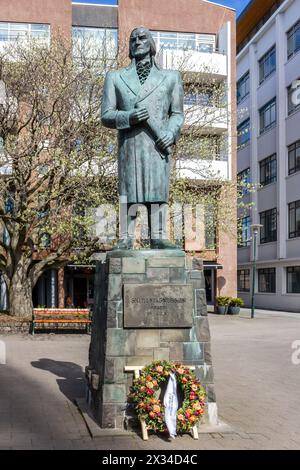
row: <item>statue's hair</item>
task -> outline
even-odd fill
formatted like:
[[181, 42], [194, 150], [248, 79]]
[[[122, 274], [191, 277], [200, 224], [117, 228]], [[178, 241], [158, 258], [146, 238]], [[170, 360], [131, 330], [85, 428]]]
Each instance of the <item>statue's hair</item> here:
[[131, 38], [134, 32], [135, 32], [142, 29], [144, 31], [148, 38], [150, 42], [150, 53], [151, 57], [154, 57], [156, 54], [156, 45], [151, 33], [149, 29], [142, 26], [141, 26], [132, 30], [132, 31], [130, 35], [129, 50], [129, 58], [132, 59], [131, 42]]

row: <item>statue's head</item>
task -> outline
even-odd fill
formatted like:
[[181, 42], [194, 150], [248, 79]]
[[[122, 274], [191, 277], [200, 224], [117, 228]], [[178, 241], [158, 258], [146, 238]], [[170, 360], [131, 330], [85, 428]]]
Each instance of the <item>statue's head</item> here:
[[152, 57], [156, 55], [156, 46], [153, 38], [150, 32], [147, 28], [143, 27], [138, 27], [131, 32], [129, 44], [129, 55], [130, 59], [136, 58], [141, 59], [149, 54]]

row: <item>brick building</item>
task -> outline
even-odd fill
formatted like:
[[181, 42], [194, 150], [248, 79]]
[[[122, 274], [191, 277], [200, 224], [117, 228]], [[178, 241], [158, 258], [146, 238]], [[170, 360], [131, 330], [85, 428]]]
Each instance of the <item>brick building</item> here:
[[239, 17], [237, 24], [237, 44], [238, 48], [237, 63], [238, 123], [238, 172], [241, 177], [260, 186], [258, 190], [244, 195], [245, 201], [253, 203], [253, 210], [242, 216], [243, 239], [238, 251], [238, 286], [239, 294], [250, 306], [253, 274], [253, 243], [250, 230], [251, 224], [262, 224], [258, 239], [255, 299], [257, 307], [278, 310], [299, 312], [300, 276], [300, 187], [299, 182], [300, 160], [300, 118], [299, 93], [296, 89], [300, 74], [300, 0], [269, 0], [264, 2], [253, 0]]
[[[169, 67], [187, 48], [193, 59], [185, 65], [194, 73], [203, 73], [203, 64], [210, 63], [213, 67], [216, 80], [226, 85], [226, 115], [215, 121], [209, 135], [223, 136], [228, 144], [226, 155], [221, 158], [217, 156], [212, 163], [215, 170], [222, 178], [230, 180], [235, 178], [236, 170], [235, 116], [236, 112], [235, 98], [236, 94], [235, 53], [236, 48], [235, 29], [235, 12], [231, 9], [203, 0], [189, 0], [188, 4], [183, 0], [120, 0], [117, 5], [87, 4], [65, 0], [0, 0], [0, 42], [12, 40], [22, 31], [34, 36], [41, 34], [50, 38], [56, 28], [75, 38], [90, 38], [107, 37], [116, 46], [125, 41], [133, 28], [142, 24], [152, 31], [160, 52], [158, 60], [162, 67]], [[70, 266], [44, 273], [34, 290], [33, 299], [35, 305], [58, 306], [63, 307], [67, 296], [71, 296], [74, 306], [93, 303], [93, 268], [89, 266]], [[236, 237], [219, 230], [216, 234], [216, 248], [212, 249], [205, 244], [205, 236], [201, 246], [186, 246], [187, 251], [192, 250], [205, 260], [205, 269], [208, 303], [213, 304], [216, 295], [236, 295]], [[2, 284], [2, 309], [4, 300], [4, 288]], [[191, 106], [186, 98], [185, 107]], [[236, 204], [232, 199], [228, 204]]]

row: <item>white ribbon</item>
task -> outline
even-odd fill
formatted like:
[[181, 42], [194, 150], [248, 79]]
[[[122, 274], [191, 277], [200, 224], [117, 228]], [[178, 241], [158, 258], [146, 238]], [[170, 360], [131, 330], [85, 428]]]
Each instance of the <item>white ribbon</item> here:
[[169, 375], [169, 379], [167, 387], [164, 398], [165, 414], [165, 422], [169, 432], [170, 437], [175, 439], [176, 434], [177, 420], [177, 416], [176, 414], [178, 409], [177, 386], [175, 374], [171, 373]]

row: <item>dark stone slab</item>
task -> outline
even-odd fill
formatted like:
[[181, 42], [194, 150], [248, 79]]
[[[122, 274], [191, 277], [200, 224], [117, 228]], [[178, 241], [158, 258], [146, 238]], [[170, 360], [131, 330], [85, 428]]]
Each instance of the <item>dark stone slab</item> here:
[[124, 372], [125, 360], [125, 358], [121, 357], [106, 357], [105, 366], [104, 384], [105, 383], [109, 384], [112, 383], [126, 383], [127, 377]]
[[123, 356], [130, 355], [135, 353], [136, 333], [135, 331], [126, 331], [122, 329], [113, 329], [107, 328], [107, 334], [106, 353], [108, 356], [117, 357]]
[[177, 343], [169, 343], [170, 359], [170, 361], [175, 361], [173, 362], [179, 361], [177, 362], [182, 362], [184, 358], [183, 349], [183, 343], [175, 342]]
[[185, 284], [186, 282], [186, 270], [183, 268], [175, 268], [171, 267], [169, 271], [170, 275], [170, 283], [180, 283]]
[[157, 283], [169, 283], [169, 269], [167, 268], [147, 268], [147, 272], [146, 273], [148, 282]]
[[204, 343], [204, 359], [206, 364], [212, 365], [211, 345], [211, 344], [209, 341], [208, 343]]
[[174, 257], [185, 257], [186, 255], [184, 251], [180, 249], [176, 249], [172, 250], [168, 249], [161, 250], [149, 249], [147, 250], [114, 250], [108, 253], [107, 255], [109, 259], [114, 258], [143, 257], [148, 258], [153, 257], [157, 258], [162, 257], [164, 258], [169, 257], [173, 258]]
[[206, 394], [206, 401], [210, 403], [215, 403], [216, 401], [216, 399], [215, 388], [213, 384], [210, 384], [205, 386]]
[[191, 334], [192, 340], [195, 341], [207, 342], [210, 341], [210, 330], [209, 328], [208, 317], [206, 316], [202, 317], [200, 317], [194, 318], [194, 325]]
[[104, 384], [103, 387], [103, 402], [106, 403], [125, 403], [127, 397], [125, 384]]
[[185, 268], [185, 258], [176, 256], [174, 258], [170, 257], [165, 257], [161, 256], [159, 257], [152, 257], [148, 259], [147, 265], [150, 269], [151, 266], [152, 268], [156, 267], [177, 268]]
[[188, 285], [153, 285], [149, 284], [139, 285], [132, 285], [128, 284], [124, 286], [124, 328], [188, 328], [192, 327], [192, 315], [193, 305], [192, 286]]
[[145, 258], [142, 257], [138, 258], [134, 258], [130, 257], [126, 258], [124, 256], [123, 260], [123, 264], [122, 271], [125, 274], [140, 274], [145, 273]]
[[205, 289], [196, 289], [195, 292], [195, 308], [196, 316], [207, 316], [207, 311], [206, 294]]
[[108, 301], [107, 303], [106, 301], [107, 307], [107, 327], [110, 328], [117, 328], [117, 311], [119, 302], [117, 301]]
[[164, 347], [161, 345], [169, 342], [188, 342], [190, 339], [190, 331], [187, 329], [165, 329], [160, 331], [160, 340], [161, 342], [159, 346]]
[[209, 365], [205, 365], [201, 366], [197, 366], [195, 370], [195, 373], [201, 384], [205, 385], [206, 384], [213, 384], [214, 380], [214, 378], [213, 367]]
[[196, 361], [203, 361], [204, 355], [204, 351], [203, 344], [199, 342], [190, 342], [188, 343], [183, 343], [183, 357], [185, 361], [191, 361], [192, 364]]
[[122, 270], [122, 262], [121, 258], [113, 258], [109, 260], [109, 273], [112, 274], [120, 274]]
[[108, 293], [108, 300], [115, 301], [121, 300], [122, 298], [122, 280], [121, 275], [117, 274], [110, 274], [109, 278]]
[[130, 285], [130, 283], [134, 284], [145, 283], [146, 279], [146, 278], [145, 274], [123, 274], [122, 278], [124, 284], [129, 283]]

